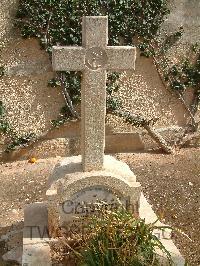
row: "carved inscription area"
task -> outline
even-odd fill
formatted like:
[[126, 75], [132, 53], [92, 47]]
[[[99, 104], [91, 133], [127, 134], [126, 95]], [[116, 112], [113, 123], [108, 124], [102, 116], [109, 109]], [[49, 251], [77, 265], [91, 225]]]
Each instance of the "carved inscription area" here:
[[108, 58], [105, 50], [99, 47], [92, 47], [86, 51], [85, 60], [85, 64], [89, 69], [93, 70], [97, 70], [102, 68], [107, 64]]
[[114, 210], [120, 206], [121, 205], [123, 205], [126, 209], [129, 205], [129, 198], [127, 197], [120, 197], [111, 191], [102, 186], [94, 186], [82, 190], [74, 194], [69, 200], [65, 201], [62, 205], [62, 209], [66, 217], [66, 221], [73, 222], [74, 222], [74, 219], [79, 218], [86, 216], [91, 215], [96, 212], [98, 212], [101, 208], [105, 208], [109, 210]]

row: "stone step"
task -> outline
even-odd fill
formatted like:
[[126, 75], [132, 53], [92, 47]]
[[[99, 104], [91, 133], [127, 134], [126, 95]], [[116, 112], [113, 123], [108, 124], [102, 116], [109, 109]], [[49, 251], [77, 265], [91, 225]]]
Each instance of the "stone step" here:
[[[30, 227], [25, 228], [23, 242], [23, 248], [22, 265], [26, 266], [51, 266], [51, 258], [49, 242], [49, 238], [41, 239], [41, 234], [37, 235], [38, 231], [35, 232], [38, 237], [30, 239], [27, 238], [28, 234], [30, 237], [30, 232], [27, 234], [26, 230], [30, 231]], [[42, 227], [47, 226], [47, 209], [45, 203], [35, 203], [37, 204], [32, 204], [27, 207], [25, 211], [25, 224], [28, 226]], [[159, 231], [155, 231], [156, 236], [160, 238], [161, 242], [170, 253], [175, 266], [185, 266], [185, 261], [177, 248], [171, 239], [166, 236], [167, 235], [160, 232], [160, 237], [159, 235]], [[140, 200], [140, 207], [139, 212], [140, 218], [144, 218], [147, 223], [153, 223], [158, 219], [151, 206], [146, 199], [142, 193]], [[164, 257], [162, 253], [158, 253], [161, 259], [161, 266], [167, 266], [166, 257]], [[159, 220], [156, 225], [163, 225]], [[171, 232], [167, 231], [169, 237], [170, 233]]]
[[46, 204], [37, 202], [29, 205], [25, 208], [24, 215], [24, 220], [23, 243], [23, 248], [22, 265], [26, 266], [50, 266], [51, 262], [50, 251], [48, 231], [47, 212]]

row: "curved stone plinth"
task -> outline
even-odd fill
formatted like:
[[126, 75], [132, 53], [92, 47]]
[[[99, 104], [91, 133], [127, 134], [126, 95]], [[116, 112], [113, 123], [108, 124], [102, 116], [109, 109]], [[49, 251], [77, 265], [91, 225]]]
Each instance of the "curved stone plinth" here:
[[104, 166], [102, 170], [98, 171], [83, 172], [82, 167], [81, 156], [73, 156], [65, 159], [57, 165], [55, 167], [52, 174], [49, 179], [49, 188], [46, 194], [48, 199], [49, 227], [51, 233], [56, 232], [58, 228], [63, 226], [66, 227], [71, 223], [72, 223], [99, 210], [99, 206], [111, 209], [115, 209], [120, 205], [133, 212], [136, 216], [138, 212], [140, 193], [140, 183], [136, 182], [136, 178], [134, 174], [130, 169], [127, 164], [121, 162], [110, 156], [104, 156]]

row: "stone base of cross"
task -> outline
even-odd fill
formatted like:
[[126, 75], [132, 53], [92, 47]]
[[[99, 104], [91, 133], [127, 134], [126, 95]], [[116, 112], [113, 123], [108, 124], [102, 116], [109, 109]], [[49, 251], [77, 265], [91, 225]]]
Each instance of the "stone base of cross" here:
[[136, 48], [129, 46], [107, 46], [108, 42], [108, 16], [101, 16], [89, 17], [83, 17], [82, 26], [82, 47], [75, 46], [67, 47], [53, 47], [52, 61], [53, 63], [53, 69], [57, 71], [81, 71], [83, 75], [81, 86], [81, 133], [82, 159], [83, 171], [102, 170], [104, 163], [105, 131], [106, 99], [106, 70], [119, 71], [134, 70], [135, 66], [136, 52]]

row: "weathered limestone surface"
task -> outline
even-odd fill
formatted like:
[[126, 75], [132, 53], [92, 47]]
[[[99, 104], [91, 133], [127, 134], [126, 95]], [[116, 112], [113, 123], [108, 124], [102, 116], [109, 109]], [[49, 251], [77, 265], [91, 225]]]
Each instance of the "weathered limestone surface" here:
[[182, 41], [187, 42], [191, 44], [194, 44], [195, 42], [199, 42], [200, 26], [200, 19], [199, 21], [200, 13], [200, 1], [198, 0], [170, 0], [170, 9], [171, 11], [168, 18], [164, 24], [163, 26], [169, 31], [167, 32], [174, 32], [181, 26], [183, 26], [184, 30], [183, 39]]
[[57, 71], [82, 71], [83, 75], [81, 93], [81, 135], [82, 139], [81, 143], [82, 149], [83, 170], [86, 171], [97, 170], [101, 170], [104, 162], [105, 134], [106, 97], [106, 71], [109, 70], [117, 71], [134, 70], [135, 66], [136, 52], [136, 48], [127, 46], [125, 47], [121, 46], [115, 47], [107, 46], [108, 40], [108, 16], [94, 17], [83, 17], [82, 28], [82, 37], [83, 47], [54, 47], [52, 57], [53, 69]]
[[14, 17], [17, 10], [19, 0], [1, 0], [0, 3], [0, 41], [1, 41], [6, 38], [7, 38], [7, 36], [5, 37], [6, 34], [9, 34], [9, 32], [12, 28], [14, 24]]
[[48, 202], [48, 213], [49, 229], [52, 236], [59, 231], [59, 227], [64, 227], [70, 230], [76, 228], [82, 217], [89, 215], [97, 211], [96, 206], [103, 203], [111, 209], [120, 203], [127, 209], [129, 209], [135, 214], [137, 213], [140, 194], [140, 184], [136, 182], [136, 178], [127, 165], [118, 161], [112, 157], [104, 156], [105, 140], [106, 91], [106, 70], [134, 70], [135, 66], [136, 49], [132, 47], [111, 47], [107, 46], [108, 40], [108, 16], [102, 16], [100, 17], [83, 17], [82, 26], [82, 47], [54, 47], [52, 56], [53, 68], [57, 71], [82, 71], [81, 96], [81, 152], [82, 156], [66, 158], [59, 166], [55, 167], [54, 171], [49, 181], [50, 188], [47, 192]]
[[[167, 250], [168, 250], [171, 255], [174, 265], [179, 266], [183, 266], [185, 265], [185, 261], [180, 252], [177, 248], [173, 242], [171, 238], [171, 230], [168, 229], [164, 231], [164, 232], [158, 229], [153, 233], [159, 238], [159, 239]], [[146, 199], [143, 194], [144, 193], [141, 193], [140, 202], [139, 214], [140, 218], [145, 219], [146, 224], [147, 223], [153, 223], [157, 221], [156, 225], [159, 226], [166, 226], [165, 224], [161, 223], [158, 219], [151, 206]], [[160, 260], [160, 264], [161, 266], [165, 266], [169, 265], [167, 262], [166, 256], [161, 252], [156, 251], [159, 256]]]
[[11, 262], [15, 261], [19, 263], [20, 265], [22, 261], [22, 247], [20, 246], [21, 247], [16, 247], [13, 249], [12, 249], [2, 256], [2, 259], [7, 262]]
[[50, 129], [52, 120], [57, 118], [60, 110], [64, 103], [63, 95], [61, 90], [53, 88], [47, 86], [49, 80], [53, 78], [54, 75], [50, 63], [48, 56], [44, 50], [41, 50], [39, 43], [36, 39], [29, 39], [23, 40], [20, 38], [15, 38], [0, 54], [0, 66], [4, 64], [6, 75], [0, 79], [0, 98], [4, 104], [6, 109], [6, 116], [10, 125], [15, 131], [18, 136], [24, 135], [29, 132], [32, 132], [39, 136], [43, 134]]
[[[47, 241], [42, 242], [40, 238], [33, 238], [33, 240], [26, 243], [30, 245], [24, 245], [23, 263], [27, 263], [32, 266], [38, 265], [41, 266], [50, 266], [51, 264], [50, 250], [48, 242], [52, 240], [46, 239]], [[29, 206], [26, 210], [26, 217], [30, 217], [29, 218], [28, 222], [25, 218], [25, 223], [30, 225], [31, 224], [37, 227], [38, 226], [46, 224], [46, 226], [48, 221], [46, 215], [47, 211], [45, 208], [45, 204], [38, 203], [35, 205]], [[155, 231], [155, 235], [160, 238], [161, 241], [165, 247], [170, 253], [172, 257], [173, 261], [176, 266], [184, 266], [184, 259], [172, 241], [169, 236], [169, 232], [165, 232], [163, 235], [163, 232]], [[139, 214], [141, 218], [145, 218], [146, 222], [149, 223], [155, 222], [157, 219], [157, 217], [153, 211], [151, 206], [146, 199], [142, 193], [140, 200]], [[158, 253], [162, 262], [161, 266], [168, 266], [164, 257], [162, 253]], [[40, 214], [40, 220], [36, 219], [35, 221], [34, 217], [38, 217]], [[163, 225], [158, 220], [157, 225]], [[24, 240], [24, 244], [27, 240], [28, 242], [27, 238]], [[160, 237], [158, 236], [160, 232]], [[30, 219], [32, 222], [30, 223]]]
[[[66, 158], [56, 166], [52, 174], [49, 179], [49, 188], [47, 192], [48, 202], [48, 207], [49, 225], [53, 224], [55, 226], [66, 226], [66, 221], [68, 222], [73, 220], [75, 216], [80, 216], [85, 213], [83, 209], [91, 204], [95, 204], [100, 201], [104, 201], [109, 205], [117, 201], [121, 202], [121, 204], [130, 209], [136, 214], [138, 211], [138, 206], [140, 194], [140, 183], [136, 182], [136, 177], [126, 163], [121, 162], [110, 156], [105, 156], [104, 165], [103, 169], [99, 171], [82, 172], [81, 156], [75, 156], [73, 157]], [[82, 208], [82, 210], [77, 211], [73, 209], [67, 213], [63, 208], [63, 205], [67, 202], [71, 202], [71, 206], [67, 207], [73, 208], [78, 206]], [[82, 202], [84, 202], [83, 208], [81, 206]]]
[[[0, 94], [2, 99], [6, 106], [9, 121], [12, 127], [16, 129], [18, 134], [21, 135], [31, 132], [35, 132], [39, 136], [51, 127], [50, 121], [57, 118], [61, 107], [65, 104], [60, 90], [46, 87], [47, 81], [53, 77], [53, 73], [45, 74], [44, 71], [50, 71], [51, 67], [47, 54], [40, 49], [37, 39], [33, 38], [26, 40], [13, 36], [12, 41], [1, 51], [0, 55], [2, 63], [12, 76], [6, 76], [1, 78], [0, 87]], [[151, 58], [137, 57], [135, 74], [130, 77], [126, 75], [121, 79], [119, 95], [126, 109], [136, 113], [141, 113], [146, 117], [156, 116], [160, 118], [156, 124], [156, 128], [165, 127], [173, 125], [181, 126], [185, 125], [188, 117], [187, 113], [182, 105], [173, 94], [164, 87], [161, 81]], [[171, 13], [165, 24], [168, 34], [177, 30], [179, 26], [183, 25], [185, 30], [183, 37], [183, 42], [194, 43], [199, 40], [200, 32], [199, 20], [200, 4], [200, 0], [173, 0], [172, 3]], [[0, 0], [0, 38], [12, 28], [14, 14], [17, 10], [16, 0]], [[115, 132], [131, 132], [140, 130], [123, 123], [122, 120], [113, 117], [107, 120]], [[182, 50], [178, 48], [172, 51], [171, 59], [175, 60], [179, 54], [185, 51], [185, 46]], [[0, 150], [5, 148], [3, 136], [0, 140]], [[181, 39], [178, 45], [182, 43]], [[40, 71], [41, 75], [37, 75]], [[187, 104], [190, 104], [190, 99]], [[32, 64], [30, 67], [30, 60]]]
[[35, 266], [48, 266], [52, 265], [51, 262], [50, 247], [48, 243], [50, 241], [48, 233], [48, 228], [47, 209], [45, 203], [35, 203], [27, 206], [24, 211], [24, 220], [23, 243], [23, 248], [22, 265]]

